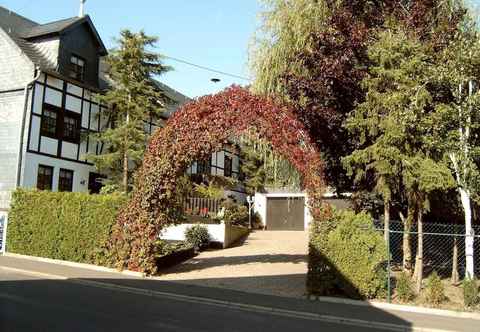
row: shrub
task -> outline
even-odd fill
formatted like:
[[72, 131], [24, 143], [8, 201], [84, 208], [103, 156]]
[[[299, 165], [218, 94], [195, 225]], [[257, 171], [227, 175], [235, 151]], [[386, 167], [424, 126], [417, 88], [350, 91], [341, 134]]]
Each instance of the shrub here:
[[308, 270], [307, 281], [307, 290], [310, 294], [325, 295], [346, 295], [352, 298], [371, 298], [381, 295], [385, 292], [387, 277], [385, 267], [387, 250], [382, 235], [375, 230], [372, 218], [365, 213], [356, 214], [351, 211], [336, 212], [332, 207], [324, 206], [320, 214], [320, 218], [312, 223], [310, 233]]
[[186, 242], [194, 246], [195, 248], [200, 249], [205, 247], [209, 245], [210, 239], [210, 235], [209, 235], [207, 227], [200, 225], [194, 225], [194, 226], [187, 228], [185, 232], [185, 238]]
[[120, 194], [110, 195], [91, 195], [84, 193], [73, 193], [21, 190], [17, 190], [13, 195], [11, 210], [9, 216], [9, 224], [7, 241], [8, 251], [21, 254], [86, 263], [94, 263], [96, 255], [109, 238], [112, 225], [114, 224], [120, 207], [126, 202], [126, 198]]
[[442, 303], [446, 299], [444, 287], [440, 278], [438, 274], [434, 271], [427, 279], [426, 283], [425, 292], [425, 299], [430, 305], [437, 306]]
[[465, 307], [471, 307], [475, 306], [478, 302], [479, 298], [479, 291], [477, 282], [476, 278], [465, 278], [462, 283], [463, 293], [464, 303]]
[[222, 208], [224, 208], [223, 221], [231, 223], [241, 225], [248, 226], [249, 219], [248, 212], [248, 208], [245, 206], [237, 203], [231, 199], [226, 199], [222, 204]]
[[190, 248], [192, 248], [191, 244], [183, 241], [179, 242], [172, 242], [159, 239], [155, 243], [155, 245], [156, 257], [160, 257], [172, 254], [173, 253], [182, 250]]
[[415, 297], [413, 282], [411, 278], [408, 273], [404, 272], [401, 272], [397, 279], [396, 284], [396, 289], [397, 295], [399, 300], [403, 302], [408, 302], [414, 299]]

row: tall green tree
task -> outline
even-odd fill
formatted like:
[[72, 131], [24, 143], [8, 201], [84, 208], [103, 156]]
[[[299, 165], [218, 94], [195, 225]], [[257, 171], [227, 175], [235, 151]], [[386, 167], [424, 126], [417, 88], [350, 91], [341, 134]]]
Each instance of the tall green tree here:
[[144, 129], [144, 121], [150, 121], [151, 116], [158, 119], [165, 109], [165, 105], [170, 99], [156, 86], [153, 80], [155, 76], [162, 75], [170, 69], [162, 64], [160, 55], [152, 51], [157, 41], [156, 37], [147, 36], [143, 31], [136, 33], [124, 29], [120, 34], [120, 38], [116, 40], [117, 45], [110, 53], [107, 58], [107, 76], [110, 81], [111, 86], [106, 93], [99, 96], [100, 101], [108, 106], [107, 114], [111, 126], [94, 137], [105, 145], [106, 153], [99, 155], [89, 156], [99, 171], [107, 175], [111, 183], [118, 184], [124, 192], [128, 192], [132, 183], [131, 174], [137, 167], [143, 156], [145, 150], [147, 139]]
[[325, 162], [325, 175], [327, 183], [339, 191], [351, 190], [351, 182], [345, 173], [340, 158], [353, 152], [352, 138], [342, 125], [351, 111], [365, 99], [365, 91], [360, 83], [366, 74], [369, 63], [367, 52], [368, 47], [378, 31], [384, 29], [386, 20], [394, 16], [410, 31], [415, 31], [423, 40], [434, 40], [439, 46], [449, 34], [450, 23], [462, 15], [461, 0], [387, 0], [381, 1], [359, 0], [348, 1], [344, 0], [333, 1], [323, 0], [263, 0], [265, 7], [262, 17], [261, 26], [255, 40], [251, 60], [253, 72], [256, 78], [253, 87], [256, 92], [278, 96], [292, 104], [298, 116], [306, 126], [322, 154]]
[[436, 108], [439, 121], [436, 125], [441, 136], [437, 141], [442, 142], [446, 158], [449, 162], [455, 179], [458, 192], [463, 209], [466, 235], [465, 240], [466, 276], [470, 278], [474, 276], [474, 265], [473, 252], [474, 240], [472, 228], [472, 199], [478, 200], [478, 191], [480, 187], [480, 111], [480, 36], [476, 24], [473, 20], [466, 20], [461, 31], [459, 31], [451, 45], [442, 52], [437, 70], [437, 83], [442, 88], [439, 92], [438, 97], [440, 101]]
[[[379, 191], [384, 197], [385, 211], [388, 211], [392, 193], [399, 184], [404, 191], [407, 199], [407, 216], [404, 220], [405, 231], [403, 240], [404, 262], [404, 270], [411, 271], [413, 267], [409, 232], [417, 216], [420, 223], [429, 194], [434, 191], [447, 189], [453, 185], [451, 175], [434, 143], [433, 123], [436, 119], [432, 110], [432, 97], [427, 85], [432, 72], [430, 51], [415, 35], [405, 32], [403, 28], [393, 24], [391, 29], [379, 33], [377, 41], [369, 48], [368, 53], [371, 64], [369, 71], [362, 84], [366, 91], [365, 101], [358, 106], [348, 119], [348, 128], [352, 134], [358, 137], [357, 148], [352, 154], [343, 160], [350, 173], [356, 173], [357, 180], [373, 172]], [[417, 262], [423, 260], [421, 251], [417, 256]], [[422, 233], [418, 238], [422, 243]]]

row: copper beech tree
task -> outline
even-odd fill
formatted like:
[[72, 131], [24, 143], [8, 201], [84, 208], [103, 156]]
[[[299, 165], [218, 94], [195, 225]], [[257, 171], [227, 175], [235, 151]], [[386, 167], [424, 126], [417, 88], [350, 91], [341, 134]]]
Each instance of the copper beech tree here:
[[206, 158], [219, 149], [232, 137], [237, 137], [249, 130], [255, 129], [260, 137], [271, 143], [275, 152], [287, 159], [301, 174], [303, 186], [309, 195], [309, 207], [314, 218], [319, 215], [323, 188], [323, 164], [319, 152], [311, 141], [303, 125], [298, 121], [290, 108], [271, 99], [253, 94], [245, 88], [233, 86], [217, 94], [202, 97], [185, 105], [171, 117], [164, 128], [157, 130], [151, 139], [144, 158], [143, 164], [136, 175], [136, 185], [129, 202], [120, 213], [105, 248], [103, 262], [121, 269], [127, 269], [152, 274], [156, 272], [155, 255], [155, 241], [163, 228], [175, 222], [181, 209], [176, 198], [176, 183], [192, 162]]

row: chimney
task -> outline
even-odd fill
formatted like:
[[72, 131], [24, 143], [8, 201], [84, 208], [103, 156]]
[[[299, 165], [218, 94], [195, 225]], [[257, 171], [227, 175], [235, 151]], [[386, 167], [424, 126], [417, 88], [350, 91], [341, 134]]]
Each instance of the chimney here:
[[86, 0], [80, 0], [80, 4], [79, 15], [78, 15], [80, 18], [85, 16], [84, 9], [84, 7]]

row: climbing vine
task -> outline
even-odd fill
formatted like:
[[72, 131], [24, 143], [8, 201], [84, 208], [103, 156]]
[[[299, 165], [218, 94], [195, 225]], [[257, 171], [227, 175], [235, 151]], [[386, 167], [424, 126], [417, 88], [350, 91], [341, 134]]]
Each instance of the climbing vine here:
[[164, 128], [157, 130], [151, 139], [144, 158], [143, 164], [136, 175], [136, 185], [132, 197], [117, 219], [110, 239], [105, 248], [105, 262], [120, 269], [128, 269], [152, 274], [156, 272], [154, 243], [159, 233], [165, 226], [175, 223], [179, 215], [180, 207], [177, 202], [176, 195], [177, 180], [181, 177], [192, 162], [206, 158], [226, 144], [230, 138], [239, 136], [249, 130], [255, 129], [260, 137], [271, 143], [274, 151], [290, 162], [301, 174], [303, 187], [309, 195], [309, 204], [313, 218], [319, 214], [323, 184], [323, 165], [319, 153], [311, 142], [303, 125], [298, 121], [290, 108], [271, 99], [253, 94], [247, 89], [237, 86], [233, 86], [217, 94], [202, 97], [185, 105], [171, 117]]

